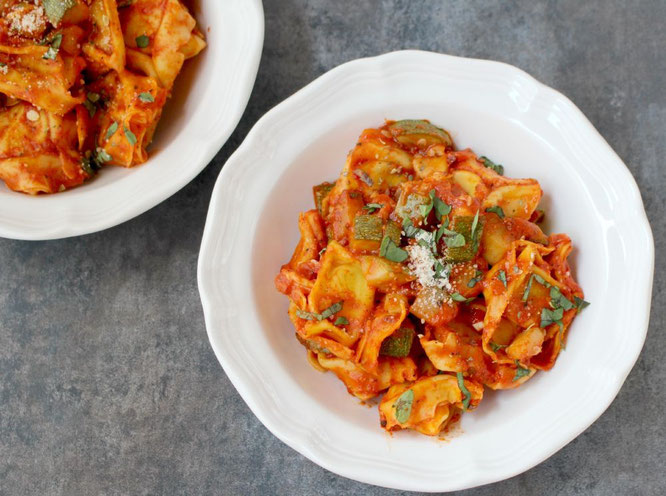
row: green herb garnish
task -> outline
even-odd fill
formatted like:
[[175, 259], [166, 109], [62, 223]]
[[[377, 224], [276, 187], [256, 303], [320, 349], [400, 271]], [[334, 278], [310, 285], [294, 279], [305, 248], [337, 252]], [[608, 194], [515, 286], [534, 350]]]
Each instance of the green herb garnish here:
[[506, 216], [505, 215], [502, 208], [499, 206], [494, 206], [492, 207], [486, 208], [486, 212], [494, 213], [498, 215], [500, 218], [504, 218]]
[[385, 339], [381, 344], [380, 351], [380, 355], [402, 358], [408, 356], [411, 349], [414, 336], [414, 330], [410, 328], [399, 328], [391, 335]]
[[334, 325], [338, 326], [343, 325], [348, 325], [349, 323], [348, 319], [342, 316], [340, 316], [335, 320]]
[[561, 330], [563, 329], [563, 325], [562, 320], [564, 310], [562, 307], [553, 310], [546, 308], [542, 309], [540, 326], [543, 330], [547, 326], [555, 323], [559, 325]]
[[371, 214], [380, 209], [385, 205], [378, 203], [368, 203], [370, 204], [366, 204], [363, 208], [368, 211], [368, 214]]
[[112, 160], [112, 158], [105, 150], [101, 148], [97, 148], [97, 152], [95, 158], [98, 164], [102, 164], [108, 162]]
[[305, 320], [313, 320], [320, 321], [326, 319], [330, 317], [341, 310], [344, 302], [337, 302], [332, 305], [324, 310], [323, 312], [319, 313], [305, 311], [298, 309], [296, 311], [297, 316]]
[[86, 95], [86, 100], [82, 103], [88, 111], [91, 118], [95, 115], [97, 108], [94, 104], [100, 100], [100, 96], [98, 93], [90, 92]]
[[482, 271], [476, 270], [474, 277], [469, 280], [467, 284], [467, 288], [472, 288], [482, 279], [483, 275]]
[[462, 372], [457, 372], [457, 379], [458, 385], [460, 390], [463, 395], [463, 409], [466, 410], [468, 409], [471, 399], [471, 394], [465, 385]]
[[86, 99], [83, 103], [84, 106], [88, 111], [90, 118], [93, 118], [95, 114], [97, 109], [95, 105], [90, 101]]
[[126, 126], [124, 126], [124, 133], [127, 139], [131, 145], [135, 145], [137, 143], [137, 139], [133, 132]]
[[106, 140], [108, 140], [114, 135], [118, 128], [118, 123], [114, 121], [112, 123], [107, 130], [105, 137]]
[[400, 263], [407, 259], [408, 255], [407, 251], [397, 246], [395, 242], [389, 237], [385, 235], [382, 240], [380, 247], [380, 256], [381, 256], [391, 261]]
[[505, 348], [509, 345], [501, 345], [496, 343], [492, 341], [490, 341], [489, 344], [491, 348], [494, 352], [496, 352], [501, 349]]
[[479, 218], [479, 212], [478, 209], [473, 219], [471, 227], [471, 236], [472, 240], [476, 241], [476, 230], [478, 226]]
[[455, 292], [450, 295], [452, 300], [458, 302], [469, 302], [474, 300], [475, 298], [473, 297], [467, 298], [463, 296], [459, 293]]
[[590, 305], [590, 303], [581, 298], [577, 296], [574, 296], [574, 303], [578, 313], [584, 309], [586, 307]]
[[506, 288], [508, 286], [507, 284], [507, 280], [505, 271], [504, 270], [500, 270], [497, 277], [503, 284]]
[[533, 280], [535, 275], [531, 275], [529, 279], [521, 299], [523, 302], [527, 302], [531, 289]]
[[404, 392], [401, 395], [396, 401], [393, 406], [395, 409], [395, 417], [397, 421], [401, 424], [407, 422], [411, 414], [412, 407], [414, 399], [414, 394], [413, 390], [409, 389]]
[[438, 197], [436, 195], [433, 200], [436, 217], [440, 222], [442, 218], [450, 213], [453, 208], [447, 204]]
[[62, 34], [59, 33], [54, 36], [50, 42], [50, 46], [46, 53], [44, 54], [42, 58], [48, 60], [55, 60], [62, 42]]
[[554, 308], [561, 308], [565, 310], [569, 310], [573, 308], [574, 304], [566, 298], [556, 286], [551, 286], [550, 290], [551, 304]]
[[143, 101], [141, 102], [151, 103], [155, 101], [154, 98], [151, 93], [147, 92], [143, 92], [138, 95], [139, 100]]
[[145, 48], [149, 46], [150, 40], [148, 36], [144, 35], [140, 35], [135, 39], [136, 43], [139, 48]]
[[528, 376], [530, 373], [530, 369], [522, 368], [517, 360], [516, 363], [517, 368], [513, 379], [512, 382], [514, 382], [525, 376]]
[[482, 162], [485, 167], [491, 169], [500, 175], [504, 175], [504, 167], [501, 165], [495, 163], [491, 160], [488, 158], [484, 156], [480, 157], [480, 159], [481, 163]]

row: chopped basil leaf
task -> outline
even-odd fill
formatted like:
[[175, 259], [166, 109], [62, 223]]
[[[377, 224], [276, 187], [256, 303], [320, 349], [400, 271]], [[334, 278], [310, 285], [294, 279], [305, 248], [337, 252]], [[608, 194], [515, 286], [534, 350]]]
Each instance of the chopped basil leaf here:
[[471, 227], [471, 236], [474, 241], [476, 238], [476, 230], [478, 225], [479, 219], [479, 212], [478, 209], [473, 219], [473, 221]]
[[54, 36], [50, 42], [50, 46], [46, 53], [44, 54], [42, 58], [48, 60], [55, 60], [62, 42], [62, 34], [59, 33]]
[[565, 310], [569, 310], [573, 308], [574, 304], [566, 298], [556, 286], [552, 286], [550, 289], [551, 305], [555, 308], [561, 308]]
[[88, 92], [87, 95], [87, 100], [88, 100], [93, 103], [95, 103], [99, 101], [101, 97], [99, 93], [92, 92]]
[[355, 169], [354, 173], [362, 182], [371, 187], [373, 186], [373, 181], [369, 175], [364, 171], [360, 169]]
[[363, 208], [368, 211], [369, 215], [380, 209], [385, 205], [378, 203], [368, 203], [370, 204], [366, 204]]
[[405, 236], [412, 238], [414, 238], [416, 235], [420, 230], [414, 226], [412, 222], [409, 218], [410, 217], [405, 217], [403, 220], [403, 231], [405, 232]]
[[471, 395], [469, 391], [466, 387], [464, 383], [463, 375], [461, 372], [457, 372], [457, 379], [458, 385], [460, 390], [463, 395], [463, 409], [466, 410], [468, 409], [471, 399]]
[[73, 6], [76, 4], [75, 0], [42, 0], [44, 11], [50, 22], [53, 26], [57, 26], [60, 22], [65, 13]]
[[321, 313], [321, 316], [322, 320], [330, 317], [341, 310], [343, 305], [342, 302], [337, 302], [332, 305], [326, 309]]
[[443, 218], [442, 222], [436, 233], [436, 237], [435, 238], [436, 242], [438, 242], [448, 229], [449, 223], [449, 219], [447, 218]]
[[97, 153], [95, 158], [96, 158], [97, 163], [102, 164], [108, 162], [112, 160], [112, 158], [105, 150], [101, 148], [97, 148]]
[[321, 257], [324, 252], [325, 254], [327, 247], [325, 247], [323, 248], [319, 251], [319, 256]]
[[137, 139], [133, 132], [126, 126], [124, 126], [124, 133], [127, 139], [130, 143], [131, 145], [135, 145], [137, 143]]
[[581, 298], [577, 296], [574, 296], [574, 303], [578, 313], [586, 307], [590, 305], [590, 303]]
[[475, 298], [474, 297], [468, 298], [467, 298], [463, 296], [457, 292], [455, 292], [450, 295], [452, 300], [458, 302], [469, 302], [474, 300]]
[[142, 102], [151, 103], [155, 101], [154, 98], [151, 93], [147, 92], [141, 92], [138, 97]]
[[465, 237], [460, 233], [444, 228], [443, 231], [447, 236], [445, 239], [445, 243], [447, 247], [452, 248], [461, 247], [466, 244]]
[[89, 176], [95, 175], [94, 174], [95, 170], [93, 168], [91, 161], [89, 157], [83, 157], [81, 161], [81, 169]]
[[491, 348], [494, 352], [496, 352], [501, 349], [505, 348], [509, 345], [501, 345], [496, 343], [492, 341], [490, 341], [489, 344]]
[[298, 309], [296, 311], [297, 316], [305, 320], [315, 320], [320, 321], [326, 319], [330, 317], [341, 310], [344, 302], [337, 302], [332, 305], [319, 314], [317, 313], [305, 311]]
[[414, 399], [414, 394], [413, 390], [409, 389], [404, 392], [401, 395], [394, 404], [393, 406], [395, 409], [395, 416], [396, 420], [400, 423], [405, 423], [409, 418], [411, 414], [412, 406]]
[[8, 66], [7, 65], [7, 64], [3, 62], [0, 62], [0, 68]]
[[507, 286], [507, 281], [506, 274], [504, 270], [500, 270], [497, 277], [503, 284], [506, 288]]
[[550, 284], [544, 280], [541, 276], [537, 274], [533, 274], [532, 277], [540, 284], [546, 287], [550, 287]]
[[341, 316], [336, 319], [334, 323], [336, 326], [343, 325], [348, 325], [349, 323], [348, 319], [344, 317]]
[[135, 39], [136, 43], [139, 48], [145, 48], [149, 46], [150, 40], [148, 36], [144, 35], [140, 35]]
[[442, 218], [450, 213], [453, 208], [447, 204], [438, 197], [435, 196], [434, 200], [433, 200], [436, 217], [440, 222]]
[[504, 218], [506, 216], [505, 215], [502, 208], [499, 206], [494, 206], [492, 207], [486, 208], [486, 212], [489, 212], [497, 214], [500, 218]]
[[409, 355], [412, 345], [415, 333], [413, 329], [401, 327], [381, 342], [379, 354], [381, 355], [402, 358]]
[[513, 379], [512, 382], [514, 382], [525, 376], [528, 376], [530, 373], [530, 369], [522, 368], [517, 360], [516, 363], [517, 368]]
[[408, 255], [407, 251], [402, 249], [395, 244], [393, 240], [389, 237], [385, 235], [382, 240], [380, 247], [380, 256], [381, 256], [391, 261], [400, 263], [407, 259]]
[[560, 326], [560, 329], [563, 329], [563, 325], [562, 320], [564, 308], [558, 308], [554, 310], [551, 310], [547, 308], [542, 308], [540, 327], [544, 329], [549, 325], [556, 323]]
[[92, 118], [95, 114], [97, 109], [95, 105], [89, 100], [85, 100], [83, 103], [84, 107], [88, 110], [89, 116]]
[[472, 288], [481, 280], [483, 276], [483, 272], [476, 270], [474, 277], [469, 280], [467, 284], [467, 288]]
[[448, 279], [450, 271], [450, 268], [442, 264], [439, 260], [435, 259], [434, 266], [434, 277], [437, 279]]
[[419, 211], [422, 217], [426, 218], [433, 209], [434, 207], [434, 199], [436, 196], [436, 192], [434, 189], [429, 192], [429, 196], [430, 200], [428, 203], [419, 205]]
[[535, 275], [531, 275], [529, 279], [524, 292], [521, 299], [523, 302], [527, 302], [531, 289], [534, 276]]
[[504, 175], [504, 168], [502, 165], [496, 164], [491, 160], [484, 156], [480, 157], [480, 159], [481, 163], [482, 162], [485, 167], [491, 169], [500, 175]]
[[111, 125], [109, 127], [106, 133], [105, 138], [107, 140], [111, 138], [114, 135], [118, 128], [118, 123], [114, 121], [113, 121]]

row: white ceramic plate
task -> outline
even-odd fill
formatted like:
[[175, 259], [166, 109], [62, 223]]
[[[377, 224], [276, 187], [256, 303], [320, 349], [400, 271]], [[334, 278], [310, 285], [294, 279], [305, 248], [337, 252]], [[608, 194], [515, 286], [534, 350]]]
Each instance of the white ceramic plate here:
[[134, 168], [106, 167], [90, 182], [62, 193], [34, 197], [10, 191], [0, 180], [0, 236], [28, 240], [53, 239], [85, 234], [108, 228], [135, 217], [161, 202], [182, 188], [211, 161], [237, 125], [248, 101], [256, 76], [263, 44], [264, 22], [261, 0], [202, 0], [191, 3], [200, 28], [204, 32], [208, 46], [194, 59], [187, 61], [177, 81], [158, 127], [154, 142], [149, 149], [150, 159], [144, 164]]
[[[352, 479], [392, 488], [427, 491], [457, 490], [508, 478], [535, 466], [571, 441], [604, 412], [619, 390], [642, 348], [648, 324], [654, 259], [653, 240], [637, 186], [624, 164], [578, 109], [567, 98], [514, 67], [500, 63], [412, 51], [406, 51], [350, 62], [330, 71], [264, 115], [223, 168], [212, 197], [199, 260], [199, 285], [210, 343], [230, 379], [256, 416], [280, 439], [321, 466]], [[360, 406], [333, 374], [321, 374], [310, 367], [287, 316], [287, 298], [276, 291], [272, 282], [282, 263], [287, 263], [298, 240], [297, 214], [312, 207], [311, 186], [337, 177], [348, 152], [363, 128], [381, 125], [384, 119], [426, 118], [450, 131], [458, 148], [469, 147], [505, 166], [508, 177], [536, 177], [543, 187], [550, 232], [567, 232], [576, 244], [572, 259], [577, 278], [591, 304], [574, 322], [567, 347], [550, 373], [540, 373], [517, 391], [488, 392], [475, 412], [463, 416], [460, 434], [445, 442], [407, 431], [389, 435], [380, 428], [377, 409]]]

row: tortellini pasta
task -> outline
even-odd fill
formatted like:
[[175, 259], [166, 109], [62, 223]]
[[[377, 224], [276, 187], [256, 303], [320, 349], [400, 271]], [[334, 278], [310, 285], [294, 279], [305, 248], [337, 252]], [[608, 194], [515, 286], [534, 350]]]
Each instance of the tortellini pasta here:
[[0, 177], [10, 189], [31, 194], [59, 192], [78, 185], [91, 178], [99, 167], [106, 165], [132, 167], [148, 160], [146, 148], [150, 143], [175, 80], [185, 60], [198, 54], [205, 46], [204, 38], [186, 7], [178, 0], [135, 0], [129, 3], [112, 0], [41, 0], [37, 1], [7, 0], [0, 3], [0, 155]]
[[335, 183], [323, 183], [313, 188], [315, 208], [299, 216], [301, 239], [290, 261], [284, 265], [276, 278], [276, 288], [290, 298], [289, 316], [314, 368], [335, 373], [353, 396], [365, 401], [383, 395], [378, 407], [381, 426], [389, 431], [411, 429], [427, 435], [439, 435], [466, 411], [474, 410], [482, 399], [484, 388], [511, 389], [526, 383], [537, 371], [552, 369], [576, 314], [587, 304], [567, 262], [573, 244], [565, 234], [546, 235], [539, 226], [541, 189], [536, 179], [512, 179], [503, 175], [503, 167], [468, 150], [456, 151], [449, 133], [425, 120], [392, 121], [362, 133]]

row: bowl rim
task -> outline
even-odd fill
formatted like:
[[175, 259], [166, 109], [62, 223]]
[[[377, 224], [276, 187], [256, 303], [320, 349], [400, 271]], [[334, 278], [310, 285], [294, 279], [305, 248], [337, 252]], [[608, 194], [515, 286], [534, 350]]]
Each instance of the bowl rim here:
[[[90, 198], [57, 199], [58, 203], [53, 203], [58, 195], [43, 195], [28, 198], [35, 201], [46, 200], [37, 213], [33, 212], [32, 218], [27, 222], [25, 216], [9, 213], [4, 217], [0, 213], [0, 237], [21, 240], [51, 240], [83, 235], [105, 230], [130, 220], [156, 206], [176, 193], [190, 182], [209, 165], [236, 128], [245, 110], [254, 86], [262, 54], [265, 26], [262, 0], [235, 0], [230, 8], [238, 9], [238, 13], [248, 21], [242, 26], [243, 37], [249, 51], [244, 55], [245, 64], [233, 75], [239, 82], [236, 86], [237, 90], [230, 98], [234, 103], [226, 108], [230, 110], [228, 117], [220, 127], [218, 133], [197, 141], [197, 158], [191, 161], [192, 166], [184, 169], [170, 181], [152, 181], [150, 191], [135, 191], [138, 184], [132, 184], [132, 195], [127, 198], [118, 198], [115, 204], [97, 207], [97, 212], [92, 208], [82, 216], [80, 210], [84, 204], [88, 208]], [[26, 195], [11, 192], [15, 197], [15, 202], [10, 198], [5, 201], [16, 203], [12, 210], [20, 210], [20, 205]], [[46, 221], [40, 217], [50, 209], [57, 209], [59, 213]], [[85, 184], [71, 191], [76, 192], [89, 185]]]
[[[636, 181], [620, 158], [579, 109], [564, 95], [540, 82], [520, 69], [502, 62], [454, 56], [417, 50], [402, 50], [377, 56], [352, 60], [332, 69], [289, 97], [262, 116], [224, 166], [216, 182], [209, 207], [198, 262], [198, 284], [208, 336], [215, 354], [230, 380], [256, 417], [280, 440], [315, 463], [337, 474], [362, 482], [397, 489], [433, 492], [465, 489], [506, 479], [519, 474], [537, 465], [564, 447], [592, 424], [611, 404], [639, 356], [648, 330], [654, 269], [654, 243], [650, 226]], [[360, 458], [346, 465], [336, 459], [337, 453], [326, 454], [311, 449], [306, 434], [278, 420], [279, 414], [261, 409], [259, 397], [245, 368], [237, 365], [229, 351], [218, 345], [218, 334], [226, 331], [215, 327], [221, 306], [215, 301], [211, 277], [217, 276], [212, 258], [221, 242], [216, 237], [219, 222], [228, 223], [220, 209], [224, 189], [233, 184], [236, 188], [235, 176], [243, 167], [243, 157], [258, 145], [264, 128], [268, 127], [272, 117], [300, 104], [311, 95], [315, 94], [336, 80], [341, 74], [358, 72], [366, 65], [389, 67], [403, 59], [419, 58], [432, 63], [445, 61], [452, 64], [477, 64], [489, 70], [518, 77], [539, 89], [539, 94], [547, 96], [561, 104], [596, 142], [594, 146], [601, 146], [613, 159], [613, 166], [621, 176], [637, 217], [633, 221], [636, 229], [642, 231], [645, 252], [641, 254], [646, 262], [641, 273], [643, 310], [635, 319], [636, 326], [630, 354], [625, 356], [622, 366], [615, 370], [616, 374], [605, 397], [587, 411], [575, 427], [552, 443], [541, 455], [491, 476], [477, 475], [451, 484], [413, 481], [392, 477], [389, 482], [359, 464]]]

